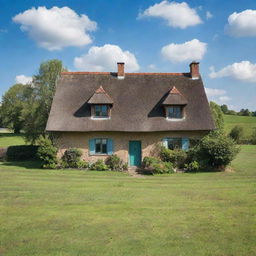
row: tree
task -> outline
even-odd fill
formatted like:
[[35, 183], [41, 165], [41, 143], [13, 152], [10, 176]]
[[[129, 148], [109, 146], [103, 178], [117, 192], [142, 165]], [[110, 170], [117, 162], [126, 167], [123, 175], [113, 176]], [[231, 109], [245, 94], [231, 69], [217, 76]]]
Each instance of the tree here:
[[31, 85], [15, 84], [6, 92], [2, 98], [1, 114], [2, 124], [4, 126], [10, 129], [14, 129], [14, 133], [19, 133], [23, 126], [23, 121], [21, 117], [22, 112], [25, 100], [24, 95], [24, 91]]
[[222, 111], [224, 114], [228, 114], [229, 110], [228, 111], [228, 106], [225, 104], [224, 104], [220, 106]]
[[244, 131], [243, 132], [243, 127], [237, 125], [233, 127], [229, 134], [229, 135], [236, 143], [240, 143], [239, 142], [241, 139], [243, 135]]
[[211, 101], [210, 103], [210, 107], [213, 119], [214, 119], [214, 121], [216, 128], [222, 131], [223, 131], [224, 127], [224, 120], [223, 113], [219, 105], [214, 102]]
[[55, 91], [55, 84], [57, 79], [61, 72], [65, 70], [63, 66], [61, 61], [55, 59], [45, 62], [41, 63], [38, 74], [33, 77], [33, 87], [31, 87], [31, 90], [26, 92], [26, 96], [27, 100], [22, 113], [22, 118], [24, 122], [25, 139], [33, 144], [40, 135], [45, 133], [45, 129], [53, 98]]
[[239, 113], [239, 115], [246, 116], [250, 116], [251, 114], [249, 110], [247, 109], [241, 109]]

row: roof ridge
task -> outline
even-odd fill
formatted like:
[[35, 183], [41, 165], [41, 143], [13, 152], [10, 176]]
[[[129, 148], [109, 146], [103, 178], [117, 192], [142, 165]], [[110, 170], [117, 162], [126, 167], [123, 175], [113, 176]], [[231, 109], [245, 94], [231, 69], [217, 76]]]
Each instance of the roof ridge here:
[[178, 89], [174, 86], [170, 89], [169, 93], [172, 94], [178, 94], [182, 95]]
[[[105, 75], [118, 74], [115, 72], [93, 72], [87, 71], [82, 72], [78, 71], [80, 72], [61, 72], [61, 75], [84, 75], [88, 74], [101, 75]], [[125, 73], [125, 75], [175, 75], [179, 76], [191, 74], [189, 72], [179, 73], [167, 73], [155, 72], [149, 73], [151, 72], [140, 72], [142, 73], [137, 72], [139, 73]]]

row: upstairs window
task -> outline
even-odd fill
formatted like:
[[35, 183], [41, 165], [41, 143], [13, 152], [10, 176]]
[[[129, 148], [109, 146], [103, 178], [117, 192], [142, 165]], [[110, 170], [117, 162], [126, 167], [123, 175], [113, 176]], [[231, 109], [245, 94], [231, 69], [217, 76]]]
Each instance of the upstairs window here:
[[183, 117], [183, 107], [181, 106], [171, 106], [167, 107], [167, 118], [172, 119], [182, 119]]
[[107, 154], [107, 139], [95, 139], [95, 153], [98, 154]]
[[94, 116], [97, 118], [107, 118], [109, 116], [108, 111], [108, 106], [106, 105], [95, 105], [94, 108]]

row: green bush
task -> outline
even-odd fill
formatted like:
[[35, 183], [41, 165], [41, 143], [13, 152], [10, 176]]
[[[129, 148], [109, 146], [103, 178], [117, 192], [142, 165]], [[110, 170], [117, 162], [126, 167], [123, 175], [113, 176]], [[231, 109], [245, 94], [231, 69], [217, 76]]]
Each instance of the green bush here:
[[255, 128], [252, 134], [251, 139], [251, 143], [254, 145], [256, 145], [256, 128]]
[[185, 167], [186, 171], [191, 172], [195, 172], [199, 171], [200, 167], [200, 165], [197, 161], [193, 161], [187, 164], [185, 164]]
[[92, 164], [90, 168], [91, 170], [100, 171], [105, 171], [109, 170], [108, 166], [105, 164], [103, 160], [97, 160], [96, 162]]
[[172, 163], [174, 167], [183, 168], [187, 157], [187, 155], [185, 151], [180, 149], [171, 150], [164, 147], [162, 147], [160, 153], [160, 159], [164, 162], [170, 162]]
[[146, 170], [150, 171], [153, 174], [157, 174], [172, 173], [174, 172], [173, 168], [172, 163], [168, 162], [164, 162], [159, 159], [158, 159], [154, 157], [144, 157], [142, 164], [142, 167]]
[[239, 149], [236, 145], [234, 141], [230, 138], [226, 136], [221, 133], [216, 132], [212, 132], [212, 133], [204, 137], [200, 142], [196, 149], [195, 149], [198, 162], [200, 162], [200, 164], [204, 164], [208, 167], [219, 169], [222, 169], [230, 163], [235, 157], [239, 151]]
[[38, 150], [37, 155], [42, 162], [42, 167], [44, 168], [53, 169], [57, 168], [58, 163], [57, 158], [57, 148], [53, 145], [51, 140], [47, 137], [40, 136], [38, 140], [39, 147]]
[[15, 161], [32, 160], [37, 158], [37, 156], [38, 146], [27, 145], [23, 145], [21, 146], [9, 146], [6, 153], [7, 159], [9, 161]]
[[242, 138], [244, 133], [243, 128], [244, 127], [238, 126], [234, 126], [230, 132], [229, 135], [236, 143], [240, 143], [241, 139]]
[[117, 171], [121, 171], [126, 170], [128, 166], [116, 155], [112, 155], [110, 156], [105, 160], [105, 164], [109, 167], [110, 170]]
[[70, 148], [65, 151], [63, 156], [62, 157], [62, 167], [67, 168], [88, 168], [88, 163], [82, 160], [81, 161], [82, 152], [80, 149], [74, 148]]

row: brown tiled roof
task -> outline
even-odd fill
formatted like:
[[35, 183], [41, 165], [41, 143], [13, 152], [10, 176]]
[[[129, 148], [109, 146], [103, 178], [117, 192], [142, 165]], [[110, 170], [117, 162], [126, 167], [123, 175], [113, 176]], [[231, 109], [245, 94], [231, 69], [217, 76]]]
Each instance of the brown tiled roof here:
[[106, 92], [101, 85], [94, 93], [88, 101], [88, 104], [113, 104], [113, 100], [112, 99]]
[[[57, 83], [56, 91], [53, 102], [46, 129], [49, 131], [75, 131], [79, 132], [92, 131], [115, 131], [138, 132], [165, 131], [207, 130], [214, 129], [214, 126], [204, 88], [201, 78], [193, 81], [187, 73], [126, 73], [124, 79], [118, 79], [116, 73], [70, 72], [66, 72], [62, 74]], [[174, 122], [166, 120], [164, 110], [162, 104], [169, 91], [171, 85], [176, 87], [178, 91], [182, 94], [187, 101], [186, 109], [186, 119]], [[114, 101], [110, 120], [93, 120], [90, 116], [90, 104], [87, 103], [90, 98], [101, 85]]]
[[185, 105], [187, 104], [187, 100], [179, 91], [174, 85], [169, 91], [169, 92], [164, 100], [162, 104], [165, 105]]

